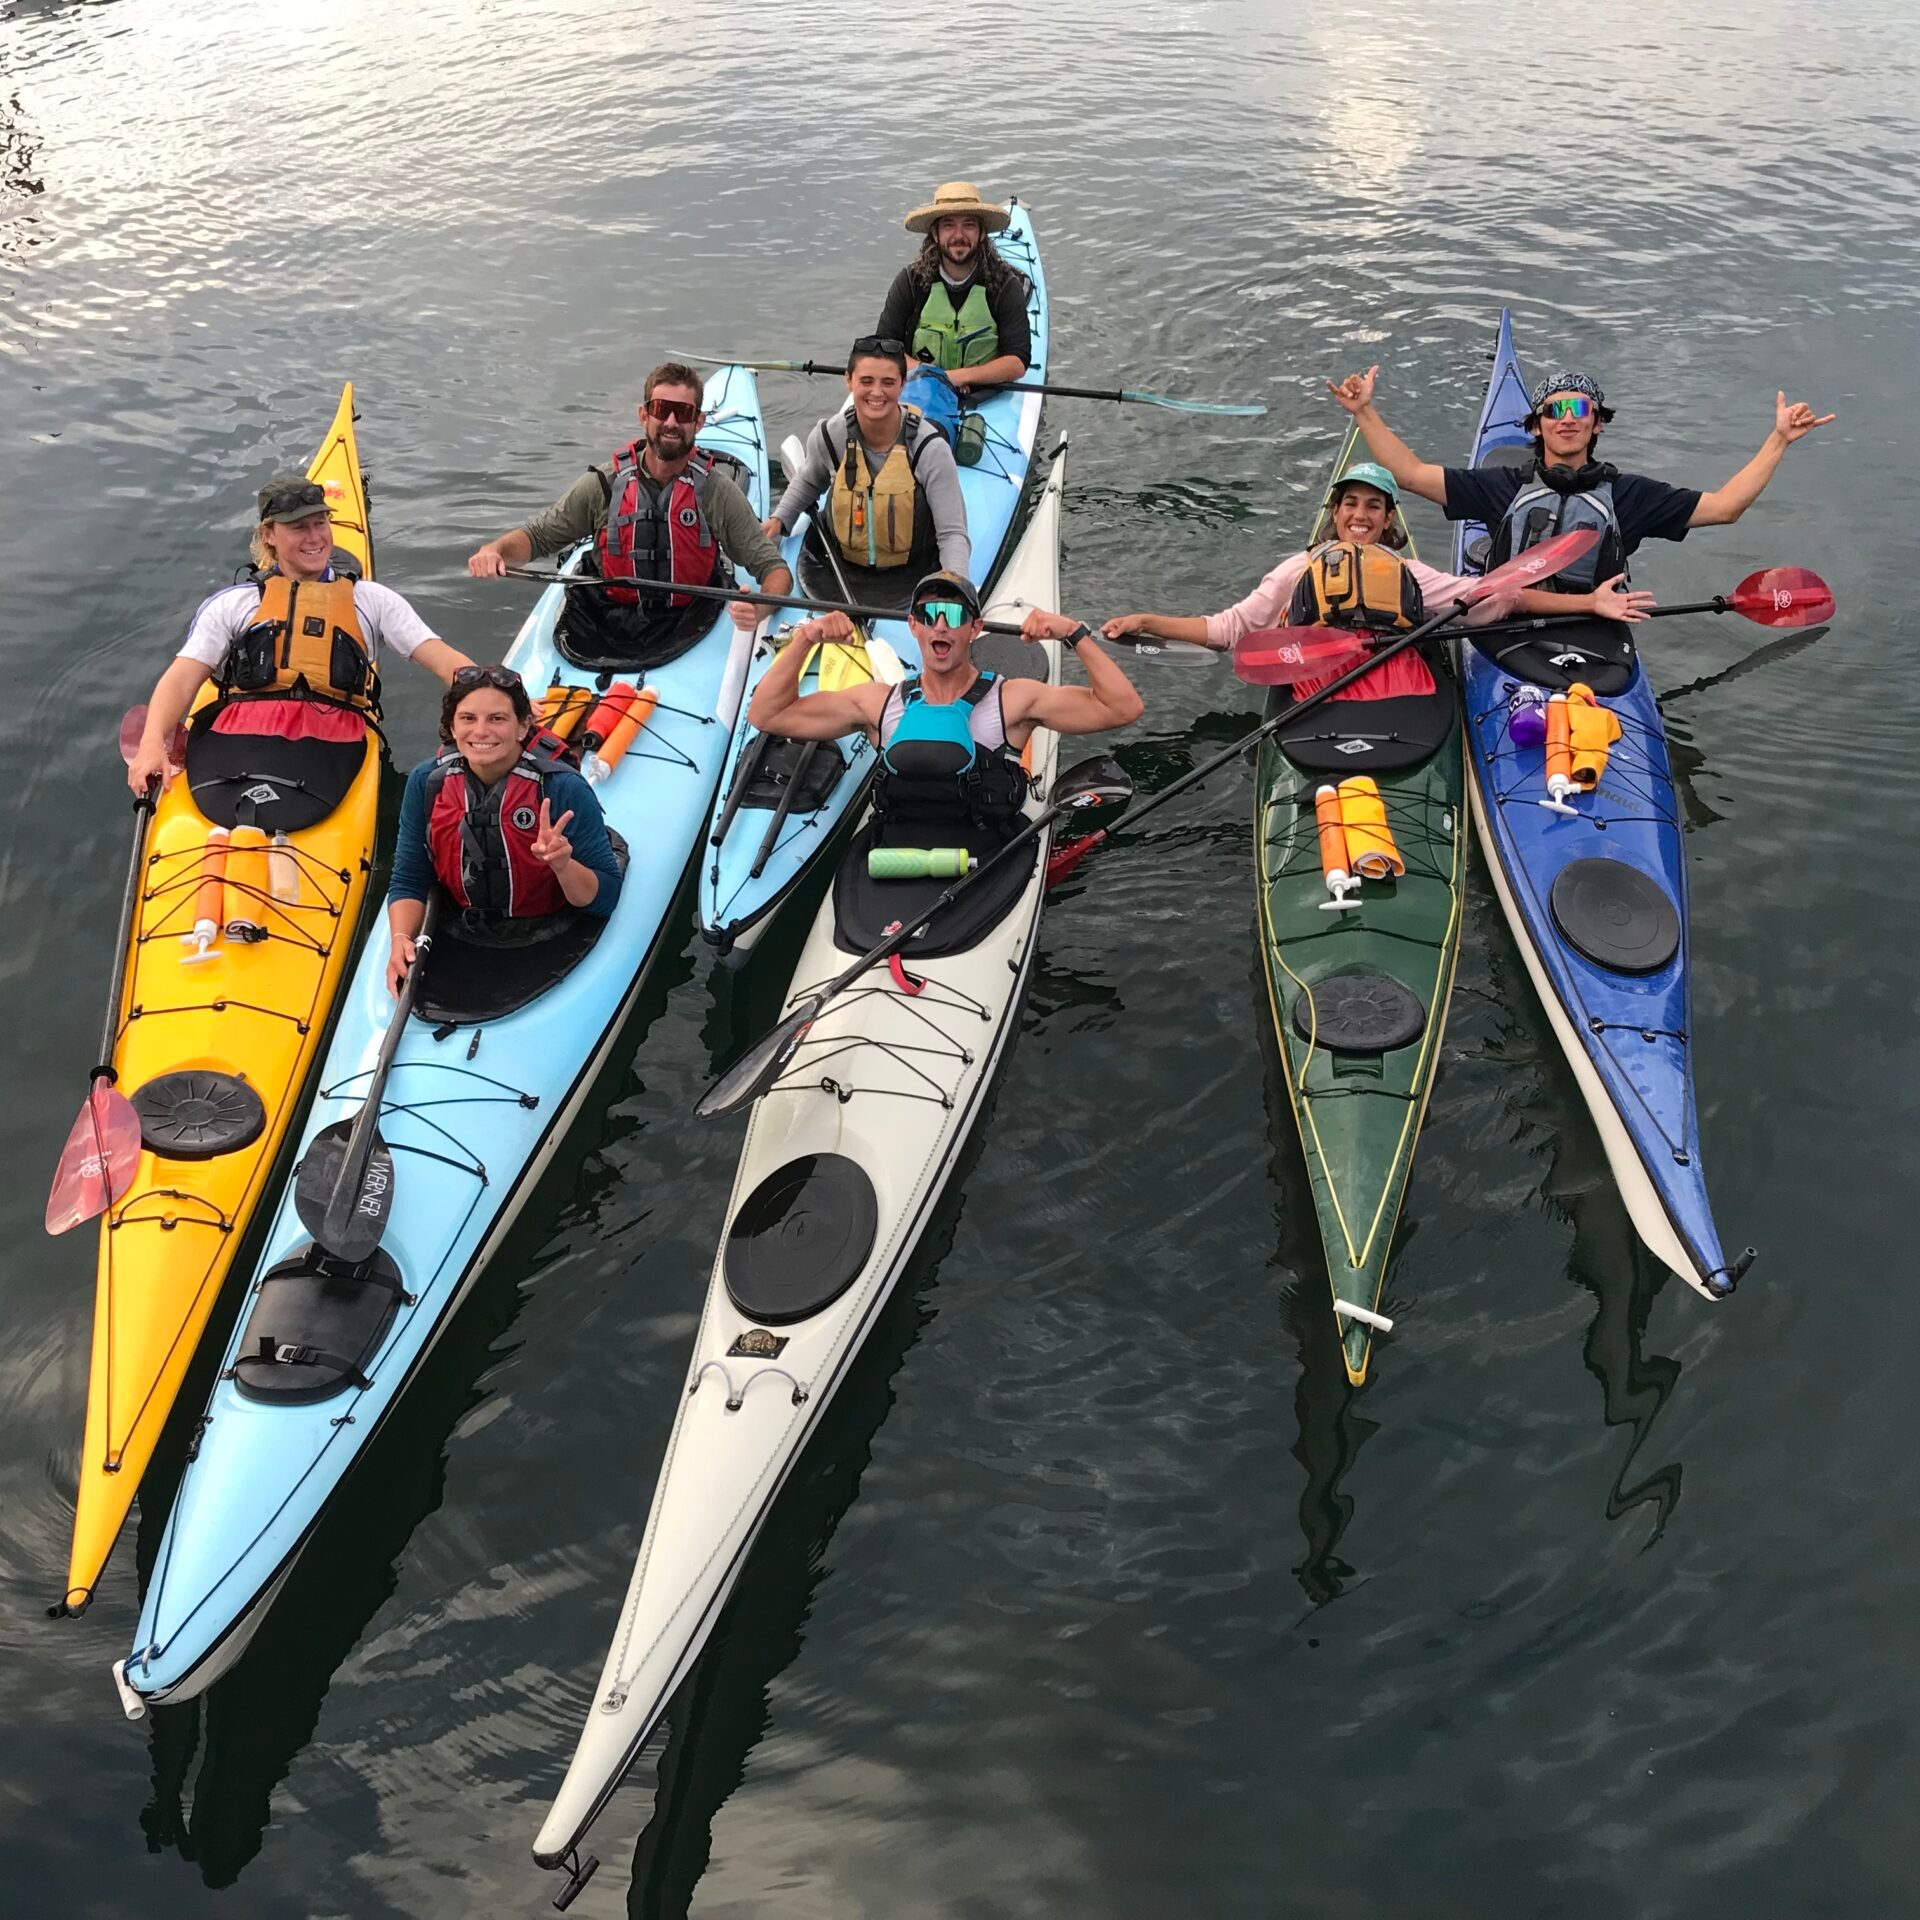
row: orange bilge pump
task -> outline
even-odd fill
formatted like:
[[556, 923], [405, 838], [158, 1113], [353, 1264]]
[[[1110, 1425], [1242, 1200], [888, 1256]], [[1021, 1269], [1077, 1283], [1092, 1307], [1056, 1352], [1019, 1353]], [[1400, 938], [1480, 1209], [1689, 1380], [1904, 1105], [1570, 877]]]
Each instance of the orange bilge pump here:
[[1611, 745], [1622, 736], [1617, 716], [1600, 704], [1589, 685], [1575, 682], [1564, 694], [1555, 692], [1548, 701], [1546, 721], [1545, 769], [1547, 797], [1538, 803], [1548, 809], [1571, 817], [1576, 811], [1568, 802], [1570, 795], [1593, 792], [1605, 771]]
[[1332, 898], [1320, 904], [1323, 911], [1336, 911], [1359, 906], [1359, 899], [1348, 897], [1359, 890], [1364, 879], [1384, 880], [1404, 874], [1406, 867], [1391, 833], [1382, 796], [1373, 778], [1359, 775], [1341, 782], [1338, 787], [1323, 784], [1315, 793], [1315, 810], [1323, 877]]

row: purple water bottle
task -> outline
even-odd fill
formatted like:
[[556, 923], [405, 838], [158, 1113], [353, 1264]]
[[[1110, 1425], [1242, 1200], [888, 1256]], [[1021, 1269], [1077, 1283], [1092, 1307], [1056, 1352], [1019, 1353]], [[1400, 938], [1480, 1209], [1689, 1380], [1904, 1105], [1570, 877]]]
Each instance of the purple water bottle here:
[[1519, 748], [1538, 748], [1544, 745], [1546, 733], [1545, 694], [1540, 688], [1524, 685], [1515, 689], [1509, 699], [1507, 729], [1511, 742]]

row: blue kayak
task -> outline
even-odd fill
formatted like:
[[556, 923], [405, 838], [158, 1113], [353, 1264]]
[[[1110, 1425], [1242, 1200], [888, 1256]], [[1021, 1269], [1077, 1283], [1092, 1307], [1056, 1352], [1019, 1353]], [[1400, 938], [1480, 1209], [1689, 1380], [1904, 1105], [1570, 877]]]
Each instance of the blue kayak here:
[[[842, 825], [856, 813], [874, 772], [875, 750], [860, 736], [814, 745], [768, 741], [747, 725], [743, 699], [714, 816], [702, 853], [696, 907], [702, 934], [724, 955], [744, 955]], [[1014, 526], [1040, 427], [1041, 395], [1002, 392], [967, 411], [972, 433], [985, 433], [977, 463], [959, 466], [977, 584], [988, 585], [1011, 552]], [[873, 658], [862, 645], [823, 650], [802, 676], [801, 692], [819, 691], [823, 671], [833, 686], [918, 671], [919, 650], [903, 620], [875, 622]], [[1048, 302], [1029, 212], [1014, 201], [1010, 226], [992, 242], [1028, 282], [1032, 351], [1027, 380], [1044, 381], [1048, 356]], [[803, 525], [788, 536], [782, 550], [803, 592], [830, 600], [841, 596], [812, 551], [802, 556], [812, 531]], [[773, 661], [778, 633], [809, 616], [792, 610], [780, 617], [749, 663], [747, 696]]]
[[[644, 722], [598, 791], [610, 827], [630, 849], [621, 897], [604, 923], [574, 918], [558, 937], [503, 951], [440, 934], [385, 1090], [379, 1130], [392, 1154], [392, 1207], [377, 1252], [346, 1275], [317, 1260], [289, 1189], [281, 1199], [161, 1542], [121, 1684], [127, 1707], [197, 1694], [238, 1658], [291, 1569], [327, 1502], [380, 1427], [528, 1198], [609, 1057], [652, 964], [682, 925], [671, 911], [713, 807], [746, 655], [725, 609], [679, 658], [642, 672], [597, 673], [565, 658], [556, 639], [564, 589], [551, 588], [536, 606], [507, 656], [535, 695], [555, 684], [600, 688], [617, 677], [654, 696]], [[382, 927], [370, 940], [348, 985], [301, 1146], [358, 1109], [394, 1008], [384, 983], [389, 944]], [[768, 472], [754, 375], [728, 367], [708, 381], [702, 444], [738, 459], [756, 516], [767, 513]]]
[[[1688, 891], [1682, 832], [1670, 756], [1658, 706], [1626, 626], [1592, 621], [1514, 633], [1491, 630], [1460, 647], [1471, 809], [1494, 886], [1546, 1013], [1595, 1119], [1614, 1176], [1639, 1236], [1659, 1258], [1710, 1299], [1729, 1294], [1752, 1259], [1751, 1251], [1731, 1265], [1724, 1256], [1705, 1187], [1692, 1068]], [[1561, 812], [1548, 807], [1545, 746], [1516, 746], [1508, 729], [1511, 704], [1585, 681], [1621, 725], [1596, 789], [1566, 795]], [[1489, 387], [1472, 448], [1474, 466], [1532, 465], [1527, 385], [1502, 311]], [[1456, 566], [1462, 573], [1484, 571], [1490, 545], [1486, 526], [1466, 521], [1459, 528]]]

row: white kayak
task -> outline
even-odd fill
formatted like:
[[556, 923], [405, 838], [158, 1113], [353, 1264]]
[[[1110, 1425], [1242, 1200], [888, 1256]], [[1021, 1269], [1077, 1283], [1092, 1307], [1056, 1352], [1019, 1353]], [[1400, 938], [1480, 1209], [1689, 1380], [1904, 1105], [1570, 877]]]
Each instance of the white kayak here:
[[[569, 1867], [568, 1900], [594, 1868], [576, 1852], [699, 1655], [783, 1484], [914, 1252], [981, 1109], [1014, 1030], [1034, 960], [1051, 828], [1039, 834], [1031, 864], [1014, 857], [958, 896], [894, 969], [880, 964], [825, 1009], [779, 1082], [754, 1105], [688, 1374], [629, 1589], [576, 1753], [533, 1850], [541, 1867]], [[865, 874], [870, 824], [859, 832], [799, 959], [788, 1008], [878, 942], [890, 917], [907, 918], [948, 882], [872, 882]], [[987, 613], [1012, 619], [1031, 606], [1057, 610], [1059, 513], [1066, 463], [1064, 439]], [[1039, 729], [1028, 751], [1036, 815], [1054, 777], [1058, 736]], [[1061, 648], [1013, 642], [1026, 672], [1061, 679]]]

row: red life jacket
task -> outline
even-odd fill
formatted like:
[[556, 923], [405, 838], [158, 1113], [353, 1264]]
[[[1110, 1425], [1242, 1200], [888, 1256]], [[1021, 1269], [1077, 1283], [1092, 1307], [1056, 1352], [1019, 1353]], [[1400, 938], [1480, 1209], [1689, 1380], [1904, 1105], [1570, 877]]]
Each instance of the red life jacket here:
[[[706, 514], [706, 494], [715, 460], [703, 450], [696, 449], [686, 470], [662, 491], [644, 483], [638, 466], [645, 442], [636, 441], [614, 455], [610, 473], [607, 518], [597, 544], [601, 576], [610, 581], [649, 579], [711, 587], [719, 577], [721, 555]], [[618, 606], [633, 607], [644, 598], [651, 610], [658, 611], [663, 597], [676, 610], [691, 604], [689, 595], [642, 595], [630, 588], [614, 588], [605, 597]]]
[[435, 874], [454, 902], [484, 918], [533, 918], [559, 912], [569, 904], [551, 868], [532, 851], [547, 774], [571, 762], [565, 743], [543, 731], [529, 740], [520, 760], [490, 790], [482, 789], [456, 750], [443, 751], [428, 781], [427, 839]]

